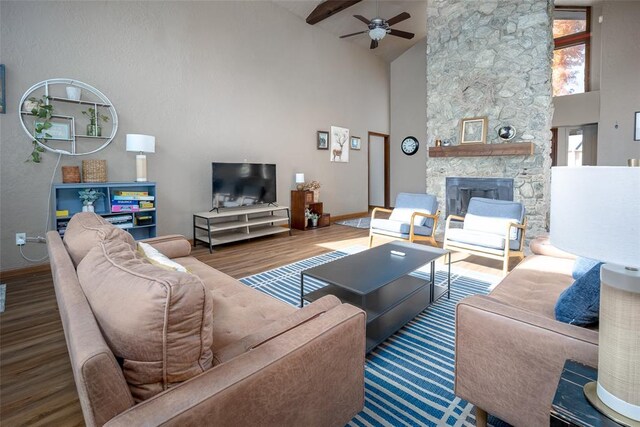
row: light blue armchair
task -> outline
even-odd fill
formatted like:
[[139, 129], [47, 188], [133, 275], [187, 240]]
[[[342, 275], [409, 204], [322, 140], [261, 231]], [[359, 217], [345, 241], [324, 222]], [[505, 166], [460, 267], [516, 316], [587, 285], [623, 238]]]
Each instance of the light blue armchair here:
[[[481, 198], [471, 198], [465, 217], [451, 215], [447, 218], [443, 248], [472, 254], [503, 261], [503, 274], [507, 275], [510, 257], [524, 258], [524, 245], [526, 226], [525, 208], [521, 203], [509, 201], [503, 201]], [[452, 220], [463, 221], [463, 228], [450, 228]]]
[[[433, 246], [437, 246], [435, 235], [439, 214], [437, 209], [438, 203], [436, 197], [428, 194], [416, 193], [399, 193], [396, 199], [395, 206], [393, 210], [381, 208], [375, 208], [372, 212], [369, 242], [371, 248], [374, 235], [381, 235], [409, 240], [410, 242], [419, 241], [425, 241]], [[389, 219], [376, 218], [377, 212], [387, 212], [391, 213]]]

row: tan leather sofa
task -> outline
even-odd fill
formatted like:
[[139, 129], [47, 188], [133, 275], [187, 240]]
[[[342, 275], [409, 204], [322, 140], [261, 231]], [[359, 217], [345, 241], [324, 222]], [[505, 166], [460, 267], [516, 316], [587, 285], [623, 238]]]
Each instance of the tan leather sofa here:
[[183, 236], [168, 236], [147, 241], [161, 252], [183, 265], [200, 278], [213, 297], [213, 367], [137, 404], [123, 375], [122, 361], [117, 360], [106, 341], [81, 285], [70, 254], [57, 232], [47, 233], [47, 242], [56, 294], [74, 376], [86, 424], [92, 426], [216, 425], [221, 426], [259, 425], [264, 426], [342, 426], [364, 407], [365, 313], [332, 297], [319, 300], [302, 309], [297, 309], [249, 287], [190, 256], [190, 244]]
[[555, 303], [561, 292], [573, 282], [571, 274], [574, 261], [573, 257], [550, 246], [546, 240], [537, 239], [530, 244], [534, 255], [526, 258], [487, 296], [476, 295], [465, 298], [458, 305], [456, 311], [455, 394], [477, 406], [477, 425], [486, 424], [486, 412], [516, 426], [548, 426], [551, 405], [565, 360], [572, 359], [591, 366], [597, 366], [598, 331], [556, 321], [554, 315]]

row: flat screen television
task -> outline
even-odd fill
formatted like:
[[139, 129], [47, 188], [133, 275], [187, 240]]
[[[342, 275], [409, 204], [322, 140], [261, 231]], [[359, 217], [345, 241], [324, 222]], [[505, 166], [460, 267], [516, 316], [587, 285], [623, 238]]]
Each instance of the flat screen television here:
[[276, 164], [236, 163], [223, 163], [213, 162], [212, 167], [212, 207], [215, 209], [251, 206], [261, 204], [276, 203]]

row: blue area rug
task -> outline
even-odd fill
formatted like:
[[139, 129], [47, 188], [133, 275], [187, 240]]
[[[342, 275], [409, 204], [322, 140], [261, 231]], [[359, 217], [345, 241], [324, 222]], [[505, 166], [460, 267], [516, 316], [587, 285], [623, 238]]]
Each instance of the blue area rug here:
[[0, 313], [3, 313], [5, 309], [6, 291], [6, 285], [4, 284], [0, 284]]
[[[473, 294], [487, 294], [492, 286], [499, 280], [493, 277], [481, 277], [476, 273], [456, 271], [452, 268], [451, 283], [451, 299], [442, 298], [420, 314], [400, 330], [371, 352], [367, 357], [365, 369], [365, 409], [349, 422], [349, 426], [475, 426], [474, 406], [454, 395], [453, 388], [454, 381], [455, 305], [460, 299]], [[338, 259], [363, 249], [350, 248], [344, 251], [337, 251], [315, 257], [242, 279], [243, 283], [295, 306], [299, 304], [300, 271]], [[305, 291], [310, 291], [325, 285], [321, 282], [305, 279]], [[436, 271], [436, 283], [446, 283], [446, 271]], [[424, 279], [429, 278], [429, 270], [427, 266], [413, 274]], [[507, 425], [490, 416], [489, 423], [495, 426]]]
[[351, 219], [347, 220], [337, 221], [336, 224], [362, 229], [369, 229], [370, 227], [371, 220], [370, 215], [366, 217]]

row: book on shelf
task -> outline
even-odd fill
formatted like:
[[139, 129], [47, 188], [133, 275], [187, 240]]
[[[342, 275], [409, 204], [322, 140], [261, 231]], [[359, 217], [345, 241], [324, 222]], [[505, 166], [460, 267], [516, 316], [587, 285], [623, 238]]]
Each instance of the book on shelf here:
[[114, 226], [122, 229], [126, 229], [131, 228], [133, 227], [133, 223], [116, 223], [118, 224], [113, 224]]
[[56, 217], [65, 217], [69, 216], [69, 211], [67, 210], [56, 210]]
[[139, 207], [142, 209], [153, 209], [154, 207], [154, 203], [152, 202], [148, 202], [142, 201], [139, 203]]
[[114, 213], [123, 212], [138, 212], [140, 209], [138, 205], [112, 205], [110, 210]]
[[117, 191], [113, 191], [113, 194], [117, 196], [149, 196], [149, 195], [148, 191], [129, 191], [115, 190]]
[[112, 205], [138, 205], [139, 202], [134, 200], [113, 200], [111, 201]]
[[114, 195], [113, 197], [112, 195], [112, 200], [116, 200], [137, 201], [154, 201], [156, 197], [152, 196], [148, 196], [148, 195], [144, 196], [140, 195], [141, 196], [130, 196]]

